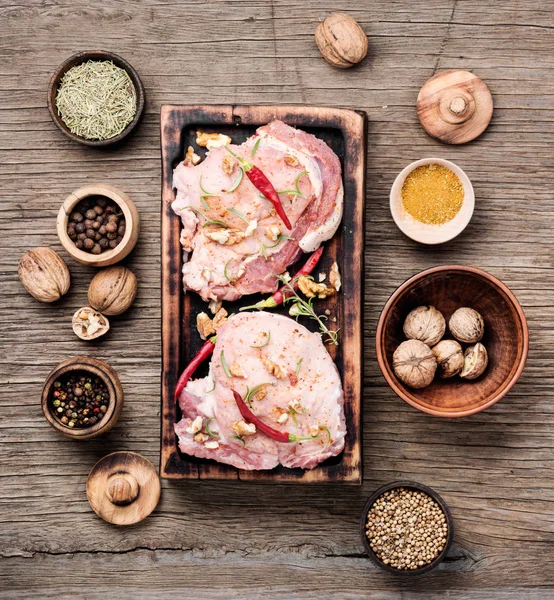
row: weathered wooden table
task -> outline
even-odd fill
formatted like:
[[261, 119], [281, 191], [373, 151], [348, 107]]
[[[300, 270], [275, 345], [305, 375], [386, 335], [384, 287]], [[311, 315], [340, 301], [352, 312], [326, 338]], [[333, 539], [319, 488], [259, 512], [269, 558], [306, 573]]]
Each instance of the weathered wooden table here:
[[[424, 598], [499, 599], [554, 598], [554, 381], [550, 359], [554, 341], [552, 208], [554, 121], [554, 2], [499, 1], [353, 2], [351, 13], [370, 35], [370, 56], [358, 69], [334, 70], [321, 59], [312, 36], [319, 19], [349, 3], [275, 0], [208, 2], [32, 0], [16, 3], [0, 0], [0, 96], [1, 290], [0, 553], [0, 598], [253, 598]], [[161, 504], [147, 521], [126, 530], [107, 525], [92, 513], [85, 496], [85, 477], [96, 460], [113, 450], [135, 450], [158, 463], [160, 423], [160, 195], [159, 110], [162, 103], [289, 103], [356, 107], [369, 113], [369, 139], [365, 316], [365, 474], [363, 487], [276, 486], [239, 483], [164, 482]], [[532, 331], [528, 366], [513, 392], [491, 410], [467, 419], [447, 421], [423, 415], [397, 399], [384, 383], [374, 358], [374, 333], [379, 312], [390, 293], [413, 272], [445, 262], [480, 266], [504, 280], [521, 299]], [[109, 340], [88, 346], [70, 331], [71, 314], [83, 304], [93, 271], [70, 261], [72, 288], [57, 306], [41, 305], [25, 293], [17, 280], [17, 261], [25, 249], [44, 244], [59, 250], [54, 218], [67, 193], [93, 180], [109, 182], [131, 193], [144, 221], [139, 244], [127, 263], [139, 275], [140, 291], [134, 308], [114, 322]], [[70, 143], [52, 124], [46, 108], [46, 90], [51, 73], [70, 53], [89, 48], [111, 49], [127, 58], [139, 70], [147, 90], [147, 113], [137, 133], [118, 150], [93, 150]], [[418, 580], [397, 580], [376, 570], [362, 554], [358, 520], [365, 498], [380, 484], [407, 476], [436, 488], [451, 506], [456, 526], [455, 544], [443, 568]], [[387, 194], [398, 170], [423, 155], [454, 159], [471, 176], [476, 192], [476, 212], [466, 232], [453, 243], [433, 250], [404, 239], [391, 220]], [[49, 370], [61, 360], [79, 353], [104, 358], [120, 372], [127, 402], [118, 425], [105, 437], [89, 444], [64, 440], [44, 421], [39, 404], [41, 385]], [[444, 68], [471, 68], [489, 84], [496, 106], [492, 124], [482, 138], [464, 147], [446, 147], [427, 137], [415, 119], [415, 98], [426, 78]]]

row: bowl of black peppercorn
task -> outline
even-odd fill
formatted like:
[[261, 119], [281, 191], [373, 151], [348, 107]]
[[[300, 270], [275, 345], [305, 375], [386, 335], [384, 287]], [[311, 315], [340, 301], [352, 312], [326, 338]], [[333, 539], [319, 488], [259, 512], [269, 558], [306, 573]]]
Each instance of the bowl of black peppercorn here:
[[425, 485], [411, 481], [400, 481], [385, 485], [374, 492], [364, 506], [360, 525], [362, 542], [369, 558], [375, 565], [391, 574], [402, 576], [410, 576], [421, 575], [434, 569], [445, 560], [453, 538], [453, 522], [449, 508], [439, 494]]
[[124, 400], [122, 386], [115, 370], [105, 362], [89, 357], [79, 356], [62, 362], [48, 375], [43, 388], [41, 403], [44, 414], [50, 425], [65, 436], [78, 440], [91, 439], [109, 431], [116, 424], [122, 409]]
[[100, 267], [112, 265], [120, 261], [130, 253], [136, 244], [139, 235], [140, 221], [136, 206], [128, 194], [109, 184], [98, 183], [85, 186], [73, 192], [67, 197], [59, 211], [57, 221], [57, 231], [60, 241], [68, 253], [76, 260], [89, 266]]

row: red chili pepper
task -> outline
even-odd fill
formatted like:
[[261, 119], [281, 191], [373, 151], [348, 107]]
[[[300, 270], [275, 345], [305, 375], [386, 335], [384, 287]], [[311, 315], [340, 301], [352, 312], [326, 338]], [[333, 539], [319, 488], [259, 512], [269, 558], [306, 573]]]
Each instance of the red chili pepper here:
[[[292, 286], [295, 291], [298, 287], [298, 277], [308, 275], [314, 270], [320, 259], [324, 250], [324, 246], [320, 246], [308, 259], [301, 269], [297, 272], [292, 281]], [[287, 288], [283, 286], [267, 299], [261, 301], [254, 305], [241, 308], [240, 311], [255, 308], [261, 310], [268, 308], [273, 308], [284, 303], [285, 298], [283, 294], [287, 292]]]
[[237, 405], [242, 416], [247, 422], [255, 425], [258, 430], [277, 442], [286, 443], [309, 440], [314, 439], [311, 437], [300, 437], [286, 432], [282, 432], [273, 428], [262, 421], [252, 412], [238, 392], [233, 389], [232, 391]]
[[176, 403], [180, 395], [189, 380], [196, 370], [198, 366], [212, 354], [215, 346], [216, 336], [213, 336], [207, 340], [182, 373], [176, 385], [175, 394], [174, 396]]
[[292, 230], [291, 224], [285, 212], [280, 199], [273, 185], [261, 170], [253, 164], [248, 162], [233, 152], [227, 147], [224, 148], [240, 162], [247, 176], [252, 183], [273, 205], [277, 213], [289, 231]]

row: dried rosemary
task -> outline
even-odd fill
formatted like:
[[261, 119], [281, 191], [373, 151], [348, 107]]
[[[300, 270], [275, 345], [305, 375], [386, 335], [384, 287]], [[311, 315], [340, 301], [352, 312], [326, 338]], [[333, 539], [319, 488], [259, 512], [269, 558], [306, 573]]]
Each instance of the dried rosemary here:
[[134, 118], [137, 106], [136, 91], [132, 81], [127, 72], [110, 61], [100, 61], [90, 60], [73, 67], [62, 77], [56, 98], [56, 105], [59, 115], [72, 133], [89, 140], [105, 140], [120, 134]]

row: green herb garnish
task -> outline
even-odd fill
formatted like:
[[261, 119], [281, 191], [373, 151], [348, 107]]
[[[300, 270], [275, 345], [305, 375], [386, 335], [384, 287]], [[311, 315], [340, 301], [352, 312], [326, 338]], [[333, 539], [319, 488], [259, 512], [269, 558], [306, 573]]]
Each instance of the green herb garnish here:
[[306, 300], [299, 296], [293, 285], [296, 277], [290, 281], [281, 275], [278, 279], [287, 290], [286, 298], [284, 294], [284, 304], [292, 303], [291, 309], [289, 310], [289, 314], [296, 317], [301, 316], [306, 316], [318, 323], [321, 334], [327, 336], [327, 342], [333, 345], [338, 345], [338, 330], [330, 330], [324, 322], [328, 317], [324, 315], [318, 315], [313, 308], [313, 302], [314, 298], [310, 298]]
[[[319, 430], [324, 431], [326, 432], [328, 437], [326, 446], [330, 445], [331, 441], [331, 433], [327, 426], [318, 425]], [[312, 436], [315, 437], [319, 437], [319, 433], [317, 436]]]
[[222, 349], [220, 356], [221, 363], [224, 371], [226, 375], [228, 378], [232, 378], [232, 375], [229, 368], [224, 356], [224, 352]]
[[242, 444], [244, 448], [246, 445], [245, 440], [241, 437], [237, 435], [231, 435], [230, 438], [239, 440]]
[[231, 207], [232, 208], [226, 208], [225, 210], [234, 214], [240, 218], [245, 222], [250, 225], [250, 222], [248, 218], [242, 213], [236, 209]]
[[251, 407], [252, 407], [252, 403], [251, 402], [252, 396], [256, 394], [260, 389], [266, 386], [270, 385], [274, 386], [276, 384], [272, 383], [261, 383], [263, 384], [259, 384], [250, 390], [247, 385], [247, 391], [246, 395], [245, 400], [249, 405]]
[[250, 154], [250, 157], [253, 157], [255, 154], [261, 141], [261, 137], [259, 137], [255, 143]]
[[207, 219], [206, 215], [201, 211], [190, 205], [188, 205], [182, 208], [190, 210], [197, 215], [199, 215], [203, 217], [205, 219]]
[[298, 377], [304, 358], [302, 358], [304, 357], [300, 358], [298, 362], [297, 361], [296, 369], [295, 373], [297, 377]]
[[232, 284], [236, 283], [235, 282], [235, 280], [229, 277], [229, 276], [227, 272], [228, 265], [234, 260], [232, 259], [231, 259], [225, 264], [224, 269], [224, 275], [227, 280]]
[[213, 432], [212, 432], [209, 426], [209, 423], [216, 417], [212, 417], [208, 418], [205, 424], [205, 429], [207, 434], [211, 437], [216, 439], [220, 439], [220, 435]]
[[225, 193], [229, 193], [233, 192], [237, 189], [241, 182], [243, 178], [244, 174], [244, 170], [241, 166], [239, 169], [239, 173], [236, 180], [235, 181], [232, 185]]
[[262, 348], [268, 345], [269, 341], [270, 342], [271, 333], [268, 329], [267, 334], [267, 340], [261, 345], [252, 345], [249, 347], [254, 348]]
[[210, 390], [206, 390], [205, 393], [210, 393], [214, 391], [216, 386], [215, 380], [212, 381], [213, 386]]
[[294, 238], [288, 236], [283, 234], [279, 234], [276, 241], [273, 245], [267, 245], [263, 244], [266, 249], [272, 249], [274, 248], [282, 242], [280, 241], [287, 240], [294, 240]]
[[137, 100], [135, 87], [127, 71], [110, 61], [90, 60], [73, 67], [66, 72], [62, 78], [55, 99], [56, 108], [63, 121], [72, 133], [88, 140], [105, 140], [119, 135], [132, 121], [136, 114]]
[[201, 174], [199, 180], [199, 186], [203, 194], [200, 196], [203, 203], [206, 208], [209, 209], [209, 205], [205, 202], [205, 198], [212, 197], [217, 197], [217, 194], [215, 194], [208, 192], [205, 189], [202, 184], [202, 178], [203, 174]]
[[282, 194], [290, 194], [298, 196], [304, 197], [299, 188], [299, 181], [301, 177], [308, 174], [308, 172], [306, 171], [302, 171], [297, 177], [295, 181], [295, 189], [291, 190], [277, 190], [277, 194], [281, 195]]
[[202, 226], [203, 228], [208, 226], [211, 225], [215, 225], [220, 226], [224, 228], [228, 228], [228, 225], [225, 223], [221, 221], [215, 220], [207, 220]]

